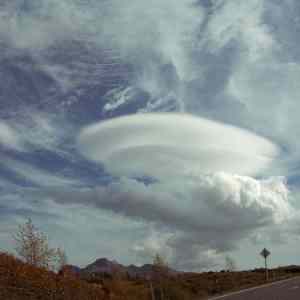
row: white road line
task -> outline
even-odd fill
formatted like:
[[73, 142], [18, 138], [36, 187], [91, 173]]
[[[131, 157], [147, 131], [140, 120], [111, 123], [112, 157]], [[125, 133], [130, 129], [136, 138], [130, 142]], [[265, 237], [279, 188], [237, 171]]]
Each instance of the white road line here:
[[258, 290], [263, 288], [272, 286], [281, 284], [287, 282], [297, 279], [300, 279], [300, 277], [296, 276], [298, 277], [295, 277], [279, 281], [274, 282], [269, 284], [265, 284], [260, 286], [255, 287], [246, 289], [239, 291], [224, 295], [215, 297], [213, 298], [209, 298], [209, 300], [213, 300], [222, 299], [232, 296], [242, 294], [251, 291]]

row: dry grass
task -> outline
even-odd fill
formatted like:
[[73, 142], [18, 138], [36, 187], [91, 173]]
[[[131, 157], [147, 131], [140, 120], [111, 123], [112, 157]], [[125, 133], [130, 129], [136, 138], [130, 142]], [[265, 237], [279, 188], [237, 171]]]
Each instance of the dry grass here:
[[[71, 274], [59, 275], [44, 269], [34, 267], [24, 263], [10, 255], [0, 253], [0, 299], [11, 300], [104, 300], [151, 300], [151, 295], [150, 282], [145, 280], [113, 278], [99, 276], [81, 279], [77, 278]], [[255, 286], [265, 283], [264, 270], [259, 269], [254, 271], [234, 272], [184, 273], [171, 277], [166, 277], [152, 282], [153, 290], [157, 300], [161, 300], [161, 294], [164, 300], [187, 300], [204, 299], [210, 296], [224, 293], [248, 287]], [[299, 268], [290, 269], [281, 268], [270, 271], [270, 280], [277, 280], [300, 274]]]
[[105, 300], [104, 293], [101, 288], [73, 278], [60, 276], [52, 272], [25, 264], [11, 256], [6, 254], [0, 254], [0, 299], [19, 300], [34, 300], [39, 299], [48, 300], [59, 300], [63, 299], [68, 300], [84, 299], [89, 300]]

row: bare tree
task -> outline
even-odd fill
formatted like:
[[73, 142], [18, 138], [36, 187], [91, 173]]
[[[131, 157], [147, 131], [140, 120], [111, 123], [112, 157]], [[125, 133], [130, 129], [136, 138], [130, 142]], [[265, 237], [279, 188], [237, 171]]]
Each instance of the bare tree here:
[[65, 266], [67, 265], [68, 261], [66, 253], [63, 249], [59, 248], [57, 248], [56, 251], [56, 270], [59, 271]]
[[153, 264], [155, 268], [162, 269], [167, 269], [168, 267], [168, 266], [166, 262], [160, 254], [156, 253], [153, 259]]
[[235, 260], [230, 256], [227, 255], [225, 258], [225, 269], [231, 272], [236, 271], [237, 267]]
[[160, 295], [159, 299], [162, 300], [164, 299], [164, 281], [168, 274], [168, 272], [169, 268], [167, 263], [162, 256], [157, 253], [158, 254], [155, 254], [153, 261], [153, 265], [155, 276], [158, 281], [159, 285]]
[[28, 219], [23, 225], [19, 225], [18, 229], [14, 237], [15, 245], [16, 243], [15, 249], [20, 258], [26, 262], [32, 265], [39, 267], [43, 267], [49, 269], [53, 268], [53, 262], [55, 261], [57, 254], [55, 249], [49, 247], [48, 240], [47, 236], [35, 227], [31, 219]]

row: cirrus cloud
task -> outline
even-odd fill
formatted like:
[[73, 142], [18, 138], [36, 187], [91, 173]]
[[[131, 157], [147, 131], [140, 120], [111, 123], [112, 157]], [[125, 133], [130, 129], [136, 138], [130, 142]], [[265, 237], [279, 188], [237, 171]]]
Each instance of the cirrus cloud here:
[[16, 130], [15, 130], [9, 125], [6, 122], [0, 121], [0, 144], [4, 145], [5, 147], [20, 151], [23, 151], [24, 149], [23, 141], [22, 139]]

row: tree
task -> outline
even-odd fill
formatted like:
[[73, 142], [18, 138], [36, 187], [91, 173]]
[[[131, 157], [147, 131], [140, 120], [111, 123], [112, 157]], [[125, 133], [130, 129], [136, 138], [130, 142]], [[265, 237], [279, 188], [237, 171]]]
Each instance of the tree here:
[[63, 267], [67, 265], [67, 260], [68, 262], [67, 256], [64, 250], [60, 248], [57, 248], [56, 251], [56, 267], [57, 271], [60, 271]]
[[225, 259], [225, 269], [231, 272], [236, 271], [237, 268], [235, 260], [231, 257], [230, 256], [226, 256]]
[[164, 281], [166, 278], [168, 274], [168, 270], [169, 270], [167, 262], [164, 260], [162, 256], [157, 253], [158, 254], [155, 254], [153, 261], [153, 266], [155, 279], [158, 281], [159, 287], [159, 299], [162, 300], [164, 299]]
[[154, 267], [160, 269], [164, 269], [168, 268], [167, 264], [163, 258], [160, 254], [156, 253], [154, 257], [153, 262]]
[[35, 226], [30, 218], [25, 222], [25, 223], [19, 226], [17, 231], [14, 237], [15, 245], [16, 243], [15, 249], [20, 258], [24, 260], [25, 262], [38, 267], [43, 267], [49, 269], [53, 269], [56, 261], [57, 261], [57, 250], [49, 247], [48, 240], [47, 236], [38, 229]]

